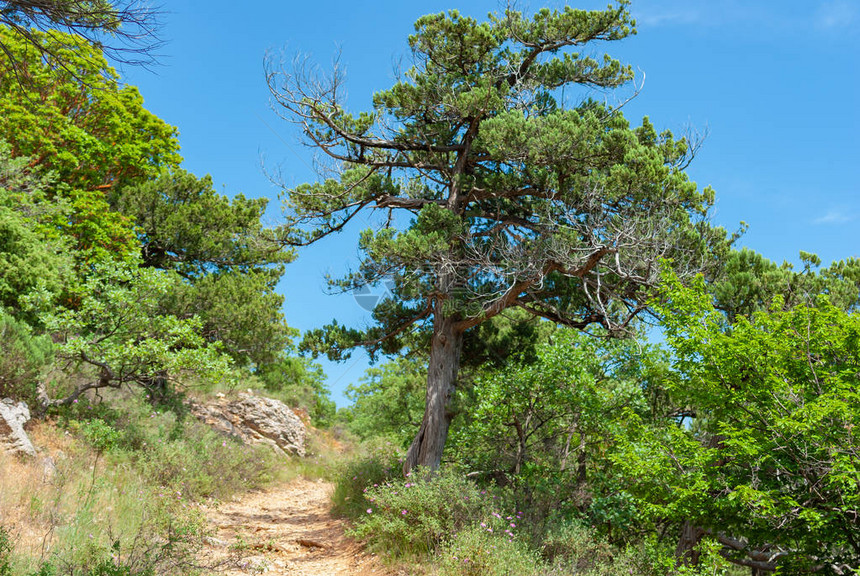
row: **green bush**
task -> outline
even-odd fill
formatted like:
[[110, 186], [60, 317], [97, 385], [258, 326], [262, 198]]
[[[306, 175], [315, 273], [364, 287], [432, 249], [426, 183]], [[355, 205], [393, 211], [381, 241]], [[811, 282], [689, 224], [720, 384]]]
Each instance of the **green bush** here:
[[0, 397], [9, 397], [24, 401], [33, 407], [36, 394], [36, 384], [40, 372], [52, 359], [52, 344], [48, 336], [36, 336], [27, 324], [12, 317], [0, 309]]
[[335, 479], [335, 489], [333, 495], [333, 511], [339, 515], [354, 519], [361, 518], [370, 504], [367, 498], [367, 488], [380, 485], [394, 478], [401, 476], [401, 467], [402, 463], [397, 452], [392, 444], [386, 442], [376, 445], [371, 445], [365, 448], [365, 453], [357, 458], [343, 462], [337, 469]]
[[372, 537], [371, 546], [399, 556], [436, 552], [452, 535], [474, 526], [493, 534], [513, 540], [518, 529], [519, 517], [517, 513], [506, 514], [501, 511], [499, 497], [481, 489], [455, 469], [444, 469], [434, 474], [418, 468], [404, 480], [391, 481], [368, 488], [365, 494], [368, 506], [356, 523], [355, 534], [362, 538]]
[[451, 537], [438, 555], [439, 576], [537, 576], [546, 574], [544, 567], [537, 556], [521, 541], [506, 537], [505, 533], [492, 533], [479, 526], [473, 526]]
[[260, 487], [270, 481], [276, 474], [279, 456], [266, 446], [250, 447], [205, 428], [196, 422], [187, 427], [185, 437], [169, 440], [151, 438], [145, 449], [135, 455], [140, 470], [151, 483], [182, 493], [184, 497], [196, 500], [211, 497], [222, 499], [238, 492]]
[[131, 461], [139, 472], [151, 485], [161, 487], [192, 501], [211, 497], [222, 499], [236, 493], [261, 486], [276, 477], [279, 466], [279, 456], [267, 447], [250, 447], [216, 432], [195, 420], [181, 418], [175, 412], [154, 407], [138, 395], [116, 394], [109, 398], [109, 402], [95, 402], [83, 397], [63, 412], [61, 422], [66, 428], [85, 440], [98, 453], [107, 452], [114, 461]]

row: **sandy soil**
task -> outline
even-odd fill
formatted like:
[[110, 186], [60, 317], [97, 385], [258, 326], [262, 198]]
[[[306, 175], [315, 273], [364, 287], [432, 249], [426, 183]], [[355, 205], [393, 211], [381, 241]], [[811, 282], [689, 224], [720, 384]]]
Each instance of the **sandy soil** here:
[[358, 545], [344, 535], [344, 522], [330, 514], [330, 497], [333, 486], [327, 482], [298, 479], [283, 486], [245, 495], [232, 502], [222, 504], [216, 509], [209, 510], [206, 515], [216, 531], [210, 540], [206, 554], [212, 560], [223, 562], [222, 573], [231, 576], [254, 574], [301, 576], [364, 576], [389, 574], [373, 556], [363, 553]]

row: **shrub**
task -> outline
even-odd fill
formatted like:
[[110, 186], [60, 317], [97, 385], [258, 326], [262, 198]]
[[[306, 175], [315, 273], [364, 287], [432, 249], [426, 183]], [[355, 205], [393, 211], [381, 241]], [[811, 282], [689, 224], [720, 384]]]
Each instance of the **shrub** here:
[[36, 396], [36, 385], [39, 372], [52, 360], [52, 344], [49, 337], [34, 335], [30, 327], [24, 322], [17, 320], [0, 309], [0, 397], [9, 397], [24, 401], [33, 407]]
[[416, 469], [406, 480], [391, 481], [368, 488], [365, 497], [369, 505], [357, 522], [354, 532], [359, 537], [373, 536], [372, 547], [386, 550], [395, 555], [405, 555], [435, 552], [453, 535], [472, 526], [513, 540], [520, 519], [517, 514], [506, 515], [499, 510], [499, 498], [481, 489], [455, 469], [445, 469], [433, 474], [426, 470]]
[[501, 536], [497, 533], [491, 533], [479, 526], [473, 526], [452, 537], [440, 552], [438, 562], [440, 576], [538, 576], [546, 573], [539, 559], [524, 543], [518, 540]]
[[110, 398], [112, 406], [105, 402], [94, 402], [83, 397], [63, 412], [62, 416], [65, 427], [83, 439], [99, 453], [110, 452], [113, 459], [133, 462], [137, 470], [152, 484], [183, 495], [185, 499], [198, 500], [209, 497], [222, 499], [234, 493], [259, 487], [271, 480], [277, 473], [279, 456], [267, 447], [249, 447], [213, 431], [197, 421], [183, 419], [174, 412], [154, 407], [138, 396], [118, 394]]
[[236, 440], [214, 432], [194, 422], [186, 428], [185, 436], [171, 440], [151, 437], [144, 450], [135, 454], [139, 469], [151, 483], [182, 493], [184, 497], [196, 500], [211, 497], [222, 499], [234, 493], [260, 487], [272, 479], [276, 472], [278, 456], [270, 449], [264, 446], [256, 447], [245, 446]]
[[366, 492], [369, 487], [381, 485], [393, 478], [400, 476], [402, 462], [392, 444], [388, 443], [366, 446], [364, 454], [354, 459], [346, 461], [337, 470], [335, 480], [335, 489], [333, 495], [333, 511], [337, 514], [354, 519], [361, 518], [370, 504]]
[[611, 562], [614, 552], [611, 546], [586, 527], [574, 522], [567, 522], [557, 527], [545, 536], [541, 550], [544, 557], [548, 560], [567, 567], [573, 568], [578, 572], [585, 572], [598, 565]]

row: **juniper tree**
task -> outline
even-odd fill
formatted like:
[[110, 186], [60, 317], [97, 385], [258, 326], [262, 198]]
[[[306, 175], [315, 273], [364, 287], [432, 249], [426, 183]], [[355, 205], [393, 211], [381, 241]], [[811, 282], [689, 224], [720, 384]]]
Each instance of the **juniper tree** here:
[[668, 132], [658, 134], [647, 118], [633, 129], [617, 107], [589, 99], [589, 90], [609, 91], [632, 80], [632, 69], [613, 58], [588, 56], [595, 44], [623, 39], [635, 31], [623, 0], [603, 11], [542, 9], [530, 17], [510, 9], [480, 22], [454, 11], [421, 17], [408, 41], [414, 65], [389, 89], [374, 94], [372, 111], [349, 113], [344, 106], [344, 76], [337, 66], [325, 79], [306, 64], [267, 62], [267, 79], [277, 111], [299, 125], [306, 139], [336, 170], [317, 181], [284, 190], [286, 241], [301, 247], [339, 231], [364, 210], [388, 211], [387, 224], [362, 232], [359, 243], [363, 258], [358, 269], [333, 284], [348, 291], [385, 281], [392, 295], [374, 309], [375, 326], [361, 331], [333, 324], [310, 335], [307, 347], [327, 350], [331, 357], [343, 356], [351, 345], [393, 353], [416, 325], [431, 332], [425, 411], [420, 428], [408, 451], [404, 467], [439, 466], [451, 417], [450, 402], [455, 388], [465, 332], [514, 307], [561, 324], [583, 329], [596, 323], [615, 336], [629, 330], [632, 319], [647, 309], [647, 299], [658, 279], [659, 261], [670, 258], [680, 276], [701, 268], [714, 241], [725, 236], [706, 224], [713, 191], [699, 189], [683, 172], [694, 147]]

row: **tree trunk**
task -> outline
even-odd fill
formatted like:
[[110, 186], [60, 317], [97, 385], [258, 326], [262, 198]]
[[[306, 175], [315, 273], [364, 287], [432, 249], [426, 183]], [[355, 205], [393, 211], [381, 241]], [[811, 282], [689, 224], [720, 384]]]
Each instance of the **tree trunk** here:
[[407, 452], [403, 467], [404, 475], [417, 466], [424, 466], [434, 470], [438, 469], [452, 416], [449, 407], [455, 388], [463, 340], [463, 333], [455, 328], [455, 320], [442, 314], [440, 305], [436, 310], [427, 379], [427, 387], [424, 414], [420, 428]]
[[676, 550], [676, 557], [679, 565], [684, 565], [695, 566], [699, 564], [700, 553], [697, 548], [704, 534], [704, 530], [694, 525], [690, 521], [685, 521], [682, 526], [678, 544]]

